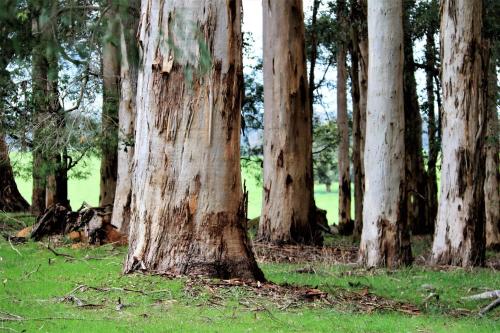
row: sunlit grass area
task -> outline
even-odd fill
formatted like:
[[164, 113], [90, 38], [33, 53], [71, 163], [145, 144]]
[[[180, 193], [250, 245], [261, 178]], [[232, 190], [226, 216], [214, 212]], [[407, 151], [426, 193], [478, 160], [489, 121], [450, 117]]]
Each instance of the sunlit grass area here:
[[[499, 312], [493, 312], [480, 319], [475, 313], [487, 302], [463, 301], [462, 296], [497, 286], [500, 281], [495, 271], [486, 269], [463, 270], [459, 269], [441, 271], [422, 267], [407, 268], [396, 271], [380, 270], [366, 270], [343, 264], [333, 265], [322, 261], [300, 264], [260, 263], [268, 279], [286, 289], [290, 285], [314, 288], [328, 293], [334, 302], [306, 301], [278, 293], [272, 297], [264, 296], [240, 286], [216, 287], [219, 280], [202, 280], [134, 274], [122, 275], [121, 271], [126, 248], [108, 246], [74, 249], [64, 242], [56, 248], [58, 256], [48, 250], [45, 243], [10, 244], [2, 238], [0, 244], [0, 331], [18, 332], [251, 332], [494, 332], [498, 330]], [[0, 225], [31, 223], [32, 218], [5, 215], [0, 216]], [[382, 302], [392, 304], [390, 309], [360, 303], [359, 295], [370, 295]], [[398, 307], [408, 304], [417, 309], [417, 314], [402, 313]], [[337, 295], [352, 295], [339, 302]], [[431, 292], [439, 296], [427, 298]]]

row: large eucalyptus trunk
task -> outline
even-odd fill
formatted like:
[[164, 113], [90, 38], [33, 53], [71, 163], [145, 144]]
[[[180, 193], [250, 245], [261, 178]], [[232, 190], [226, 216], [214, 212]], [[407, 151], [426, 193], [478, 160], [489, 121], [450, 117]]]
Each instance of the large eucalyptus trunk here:
[[308, 92], [305, 52], [305, 36], [302, 0], [291, 0], [289, 1], [263, 1], [264, 79], [264, 177], [263, 200], [258, 236], [260, 240], [276, 243], [313, 243], [321, 241], [316, 236], [316, 230], [313, 193], [312, 165], [311, 161], [312, 151], [311, 115]]
[[187, 2], [183, 0], [142, 0], [141, 17], [138, 35], [142, 53], [142, 62], [138, 76], [136, 110], [136, 131], [129, 240], [129, 250], [124, 269], [126, 273], [139, 270], [167, 274], [200, 274], [226, 278], [264, 279], [255, 261], [246, 232], [246, 200], [242, 190], [240, 168], [240, 112], [242, 93], [242, 61], [241, 0], [212, 0]]
[[[359, 91], [359, 98], [358, 103], [359, 115], [354, 113], [357, 112], [353, 104], [353, 131], [354, 135], [353, 154], [353, 161], [355, 180], [354, 179], [355, 193], [355, 220], [353, 234], [354, 238], [359, 239], [361, 236], [363, 221], [363, 206], [365, 186], [364, 153], [365, 146], [366, 124], [367, 91], [368, 83], [368, 32], [366, 27], [367, 14], [366, 16], [367, 5], [365, 0], [359, 0], [357, 4], [353, 5], [353, 9], [357, 17], [358, 26], [356, 32], [353, 36], [353, 48], [355, 48], [357, 55], [358, 71], [357, 88]], [[353, 102], [357, 99], [353, 98]]]
[[[347, 108], [347, 103], [346, 88], [347, 78], [346, 55], [347, 51], [345, 38], [343, 33], [340, 33], [340, 39], [337, 44], [337, 125], [339, 133], [338, 160], [339, 188], [339, 228], [347, 229], [344, 227], [351, 223], [351, 209], [350, 170], [349, 147], [349, 132]], [[337, 1], [337, 19], [342, 31], [348, 30], [345, 16], [346, 6], [345, 1]]]
[[488, 91], [487, 110], [488, 124], [487, 128], [486, 159], [486, 177], [484, 186], [485, 196], [486, 226], [486, 246], [490, 248], [500, 248], [500, 192], [499, 153], [499, 137], [498, 114], [498, 87], [496, 69], [497, 56], [495, 47], [492, 47], [489, 64], [488, 79]]
[[103, 206], [114, 203], [117, 178], [118, 152], [118, 116], [120, 89], [120, 71], [119, 32], [119, 23], [117, 7], [112, 0], [108, 0], [108, 4], [109, 8], [105, 14], [107, 23], [106, 38], [103, 45], [102, 58], [103, 88], [103, 105], [101, 121], [102, 122], [101, 145], [100, 190], [99, 205]]
[[436, 63], [436, 52], [435, 48], [434, 35], [433, 31], [429, 28], [426, 33], [426, 45], [425, 49], [426, 69], [426, 80], [427, 110], [428, 124], [427, 124], [429, 143], [429, 150], [427, 168], [427, 196], [426, 200], [427, 204], [427, 221], [429, 222], [430, 232], [433, 233], [434, 229], [434, 223], [437, 215], [438, 203], [438, 199], [437, 195], [438, 191], [438, 187], [436, 169], [440, 147], [438, 136], [438, 125], [436, 121], [435, 112], [434, 74]]
[[5, 141], [4, 135], [0, 130], [0, 211], [9, 212], [16, 212], [27, 211], [30, 206], [22, 196], [19, 191], [16, 184], [12, 168], [9, 157], [8, 147]]
[[366, 267], [379, 266], [397, 267], [411, 262], [411, 249], [406, 214], [405, 154], [404, 137], [403, 63], [402, 1], [381, 0], [368, 2], [368, 24], [369, 56], [366, 139], [365, 154], [365, 188], [363, 218], [363, 228], [360, 249], [360, 260]]
[[134, 150], [134, 131], [136, 100], [138, 67], [138, 56], [135, 38], [139, 19], [138, 15], [131, 14], [139, 10], [140, 5], [138, 0], [129, 3], [130, 8], [124, 8], [120, 10], [120, 44], [121, 74], [120, 86], [121, 94], [119, 109], [119, 138], [118, 161], [116, 190], [115, 194], [112, 219], [111, 223], [115, 226], [124, 234], [128, 234], [130, 218], [130, 208], [132, 192], [132, 170]]
[[441, 49], [443, 100], [442, 139], [442, 162], [441, 171], [440, 198], [431, 259], [432, 263], [466, 266], [483, 265], [485, 252], [485, 221], [484, 192], [485, 164], [484, 141], [486, 130], [486, 111], [484, 97], [485, 88], [482, 76], [484, 63], [482, 57], [482, 0], [443, 0], [441, 4]]
[[415, 79], [415, 66], [413, 52], [413, 29], [410, 22], [409, 14], [412, 6], [414, 6], [414, 1], [406, 1], [404, 3], [404, 68], [404, 96], [405, 126], [406, 168], [407, 204], [408, 223], [414, 234], [426, 234], [432, 231], [431, 222], [427, 220], [427, 204], [426, 200], [427, 182], [423, 156], [422, 139], [422, 122], [418, 100], [416, 80]]

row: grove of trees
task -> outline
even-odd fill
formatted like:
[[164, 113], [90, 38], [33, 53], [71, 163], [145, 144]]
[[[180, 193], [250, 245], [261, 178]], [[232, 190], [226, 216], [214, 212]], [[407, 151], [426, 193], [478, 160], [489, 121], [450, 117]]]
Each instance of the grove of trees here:
[[[36, 217], [55, 205], [79, 207], [68, 199], [69, 171], [90, 156], [100, 157], [99, 206], [113, 206], [111, 224], [129, 240], [124, 273], [137, 271], [177, 275], [206, 275], [225, 278], [265, 279], [253, 255], [252, 242], [322, 246], [325, 234], [333, 232], [321, 222], [323, 212], [315, 206], [314, 185], [320, 182], [338, 193], [338, 232], [359, 244], [359, 263], [367, 267], [398, 267], [412, 264], [412, 240], [414, 235], [433, 235], [428, 263], [468, 267], [484, 265], [486, 248], [500, 248], [498, 87], [500, 2], [492, 0], [317, 0], [262, 1], [262, 54], [248, 70], [243, 55], [256, 54], [250, 38], [242, 32], [243, 0], [131, 0], [3, 0], [0, 15], [0, 211], [29, 211]], [[242, 164], [262, 165], [262, 208], [256, 235], [247, 233], [248, 193], [242, 181]], [[31, 205], [19, 194], [9, 153], [31, 154], [32, 191]], [[249, 133], [263, 135], [256, 146], [250, 146]]]

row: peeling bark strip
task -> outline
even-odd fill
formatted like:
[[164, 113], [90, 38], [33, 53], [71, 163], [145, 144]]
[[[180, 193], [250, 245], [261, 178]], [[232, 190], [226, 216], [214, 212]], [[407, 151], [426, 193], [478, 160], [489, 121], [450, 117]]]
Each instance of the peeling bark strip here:
[[312, 186], [312, 164], [310, 160], [312, 153], [311, 112], [308, 98], [303, 7], [302, 0], [290, 0], [288, 1], [263, 1], [264, 62], [264, 195], [258, 235], [260, 240], [277, 243], [288, 243], [292, 242], [313, 243], [317, 241]]
[[434, 86], [434, 74], [436, 59], [436, 54], [434, 36], [434, 31], [428, 27], [426, 34], [426, 40], [425, 59], [427, 64], [426, 71], [426, 82], [427, 104], [428, 124], [429, 152], [427, 168], [427, 215], [427, 220], [431, 229], [432, 234], [434, 230], [434, 224], [436, 219], [438, 207], [438, 199], [437, 195], [438, 191], [438, 187], [436, 169], [440, 147], [438, 139], [438, 127], [435, 115], [435, 110], [434, 105], [435, 101]]
[[[359, 65], [359, 70], [357, 83], [359, 87], [359, 115], [354, 114], [356, 110], [353, 103], [353, 112], [354, 142], [353, 156], [356, 160], [353, 162], [355, 178], [354, 184], [355, 206], [355, 210], [354, 214], [356, 218], [353, 233], [354, 238], [360, 239], [363, 226], [363, 206], [365, 187], [365, 168], [364, 164], [365, 148], [366, 122], [366, 101], [368, 89], [368, 34], [366, 20], [367, 20], [366, 13], [367, 9], [366, 0], [358, 0], [357, 6], [353, 7], [358, 10], [359, 20], [359, 32], [358, 36], [354, 35], [359, 40], [353, 39], [354, 48], [357, 48]], [[353, 67], [355, 58], [353, 56]], [[356, 77], [353, 74], [352, 79]], [[353, 101], [357, 100], [353, 97]]]
[[487, 112], [488, 120], [486, 150], [486, 178], [484, 186], [485, 196], [486, 218], [486, 245], [490, 248], [500, 248], [500, 183], [499, 160], [499, 155], [500, 149], [497, 105], [498, 87], [496, 71], [496, 63], [497, 59], [496, 48], [492, 45], [489, 63], [488, 78], [488, 89]]
[[435, 264], [447, 264], [465, 266], [483, 265], [485, 252], [485, 238], [484, 185], [485, 169], [484, 141], [486, 126], [486, 110], [484, 101], [486, 88], [482, 75], [485, 63], [482, 58], [482, 41], [481, 37], [482, 23], [482, 0], [443, 0], [441, 4], [441, 49], [443, 94], [442, 145], [441, 190], [431, 261]]
[[136, 43], [137, 28], [139, 23], [139, 14], [135, 15], [130, 13], [139, 13], [140, 0], [129, 1], [125, 8], [120, 8], [119, 14], [120, 16], [120, 75], [121, 93], [119, 107], [119, 137], [118, 156], [117, 179], [112, 218], [111, 223], [117, 227], [124, 234], [128, 234], [130, 217], [130, 209], [132, 190], [132, 170], [134, 150], [134, 136], [138, 65], [138, 57]]
[[139, 30], [142, 61], [138, 75], [136, 131], [129, 240], [129, 250], [124, 269], [125, 273], [141, 270], [158, 273], [207, 275], [224, 278], [236, 277], [263, 280], [263, 275], [257, 265], [243, 224], [246, 220], [240, 174], [240, 111], [242, 84], [241, 0], [186, 1], [182, 0], [143, 0]]
[[394, 267], [411, 263], [411, 251], [406, 216], [405, 157], [404, 136], [403, 77], [403, 47], [402, 2], [390, 0], [368, 1], [368, 26], [369, 52], [366, 142], [364, 159], [366, 183], [363, 213], [363, 228], [360, 249], [360, 261], [366, 266], [383, 266]]

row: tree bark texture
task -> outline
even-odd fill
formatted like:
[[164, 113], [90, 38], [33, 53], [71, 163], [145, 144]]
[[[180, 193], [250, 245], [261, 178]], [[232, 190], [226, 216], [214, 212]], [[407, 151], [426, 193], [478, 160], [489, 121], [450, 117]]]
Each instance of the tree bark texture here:
[[436, 51], [435, 49], [434, 34], [430, 28], [426, 33], [426, 46], [425, 50], [426, 68], [426, 80], [427, 108], [428, 124], [427, 124], [429, 143], [429, 154], [427, 166], [427, 221], [429, 222], [430, 232], [434, 233], [434, 223], [437, 215], [438, 203], [438, 188], [436, 168], [440, 149], [438, 134], [438, 125], [436, 121], [434, 102], [435, 104], [434, 81], [434, 72], [436, 64]]
[[347, 51], [346, 42], [347, 38], [344, 32], [348, 30], [345, 14], [346, 8], [347, 10], [345, 1], [337, 1], [337, 19], [341, 28], [340, 39], [337, 44], [337, 124], [340, 138], [339, 142], [338, 151], [339, 197], [339, 226], [347, 225], [351, 223], [351, 188], [350, 183], [349, 132], [346, 89], [347, 77], [346, 55]]
[[[119, 30], [120, 26], [119, 22], [117, 6], [113, 4], [113, 0], [108, 0], [108, 4], [109, 8], [105, 15], [106, 16], [107, 28], [106, 35], [108, 39], [104, 39], [102, 61], [103, 83], [103, 90], [102, 131], [100, 178], [100, 188], [99, 205], [103, 206], [114, 203], [117, 178], [118, 152], [118, 116], [120, 89], [120, 55]], [[113, 40], [110, 36], [114, 36], [117, 40]]]
[[47, 47], [47, 22], [40, 20], [41, 7], [33, 5], [31, 9], [33, 14], [32, 25], [32, 29], [34, 40], [34, 45], [32, 53], [32, 92], [34, 105], [33, 116], [33, 168], [32, 175], [33, 183], [32, 190], [31, 213], [36, 216], [45, 211], [46, 191], [46, 181], [48, 166], [47, 157], [40, 143], [44, 140], [44, 136], [43, 125], [46, 121], [48, 109], [46, 101], [47, 94], [48, 70], [49, 65], [45, 55]]
[[259, 227], [258, 238], [264, 241], [276, 243], [313, 243], [321, 241], [316, 237], [315, 209], [313, 200], [312, 154], [312, 135], [311, 131], [312, 117], [309, 104], [305, 50], [305, 36], [302, 0], [293, 0], [289, 1], [263, 1], [264, 67], [264, 181], [262, 210]]
[[[358, 107], [359, 111], [359, 115], [354, 115], [356, 111], [353, 104], [353, 123], [354, 130], [353, 157], [353, 162], [355, 179], [354, 183], [355, 189], [355, 223], [353, 233], [354, 239], [360, 239], [362, 230], [363, 220], [363, 206], [365, 186], [364, 156], [366, 127], [366, 116], [368, 77], [368, 50], [367, 11], [367, 6], [366, 1], [360, 0], [354, 8], [357, 18], [358, 25], [354, 37], [358, 38], [353, 40], [353, 48], [355, 48], [357, 53], [358, 71], [357, 87], [359, 91]], [[353, 103], [355, 99], [353, 96]], [[353, 74], [353, 80], [355, 79]]]
[[128, 234], [130, 218], [130, 208], [132, 192], [132, 170], [134, 150], [134, 130], [137, 86], [138, 64], [138, 51], [136, 45], [136, 36], [139, 19], [139, 13], [135, 14], [135, 10], [139, 11], [140, 5], [138, 0], [129, 2], [130, 8], [124, 8], [120, 10], [120, 60], [121, 58], [120, 71], [121, 75], [120, 84], [121, 96], [119, 106], [119, 137], [118, 158], [117, 179], [112, 218], [111, 223], [115, 226], [124, 234]]
[[497, 56], [495, 47], [491, 47], [488, 75], [488, 89], [487, 112], [488, 121], [486, 143], [486, 177], [484, 186], [485, 196], [486, 226], [486, 246], [489, 248], [500, 248], [500, 192], [499, 153], [499, 143], [498, 106], [498, 87], [496, 70]]
[[402, 1], [381, 0], [368, 2], [368, 21], [369, 55], [366, 140], [365, 153], [365, 190], [363, 216], [363, 228], [360, 249], [360, 260], [366, 267], [379, 266], [397, 267], [411, 262], [411, 250], [406, 215], [405, 154], [404, 139], [403, 59]]
[[243, 86], [242, 63], [241, 0], [228, 0], [187, 1], [181, 0], [143, 0], [141, 6], [141, 19], [138, 30], [142, 61], [138, 77], [136, 108], [136, 131], [129, 240], [129, 250], [123, 271], [128, 273], [139, 270], [167, 274], [199, 274], [225, 278], [243, 278], [263, 280], [263, 275], [255, 261], [246, 232], [246, 201], [242, 191], [240, 168], [240, 112]]
[[4, 135], [0, 132], [0, 211], [7, 212], [20, 212], [29, 210], [29, 205], [25, 199], [23, 198], [18, 189], [16, 184], [9, 157], [8, 147], [5, 141]]
[[485, 252], [485, 218], [484, 195], [485, 162], [484, 141], [486, 132], [485, 83], [483, 79], [484, 66], [481, 35], [482, 25], [482, 0], [443, 0], [441, 4], [441, 45], [443, 104], [442, 135], [442, 163], [441, 170], [440, 199], [433, 243], [431, 262], [435, 264], [449, 264], [467, 267], [483, 264]]
[[359, 52], [357, 47], [358, 41], [358, 36], [356, 28], [352, 29], [351, 39], [353, 47], [351, 50], [351, 90], [353, 126], [353, 135], [352, 156], [354, 176], [354, 192], [355, 214], [353, 233], [354, 238], [359, 239], [361, 233], [362, 217], [363, 183], [364, 183], [362, 171], [361, 148], [361, 130], [360, 122], [361, 118], [359, 102], [360, 97], [359, 84]]
[[403, 23], [404, 35], [404, 99], [405, 121], [406, 171], [407, 201], [408, 205], [407, 211], [408, 217], [408, 223], [411, 229], [414, 234], [426, 234], [431, 232], [432, 228], [430, 221], [427, 221], [427, 205], [426, 198], [427, 184], [426, 173], [424, 165], [422, 142], [422, 122], [418, 100], [417, 90], [417, 86], [415, 78], [415, 66], [413, 52], [413, 42], [412, 38], [413, 32], [409, 16], [411, 7], [415, 5], [413, 1], [404, 1]]

